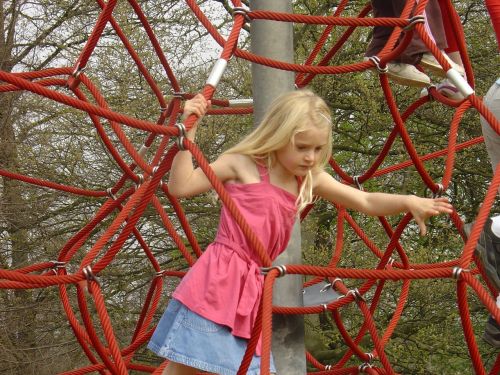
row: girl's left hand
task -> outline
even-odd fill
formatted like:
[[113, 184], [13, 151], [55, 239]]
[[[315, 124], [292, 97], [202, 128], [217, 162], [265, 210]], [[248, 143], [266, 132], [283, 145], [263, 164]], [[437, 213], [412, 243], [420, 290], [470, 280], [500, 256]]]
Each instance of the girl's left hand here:
[[431, 198], [423, 198], [415, 196], [410, 196], [409, 209], [418, 225], [420, 229], [420, 235], [425, 236], [427, 232], [425, 222], [429, 217], [445, 213], [445, 214], [449, 214], [453, 212], [453, 206], [449, 203], [448, 199], [443, 197], [439, 198], [429, 199]]

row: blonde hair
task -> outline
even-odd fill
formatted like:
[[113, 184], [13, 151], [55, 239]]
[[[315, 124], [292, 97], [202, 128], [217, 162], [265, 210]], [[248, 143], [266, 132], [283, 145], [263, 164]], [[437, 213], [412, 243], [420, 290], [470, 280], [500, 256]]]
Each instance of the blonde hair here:
[[302, 183], [296, 204], [299, 212], [313, 201], [312, 189], [313, 185], [312, 177], [313, 173], [323, 170], [331, 157], [332, 131], [330, 111], [324, 100], [309, 90], [299, 90], [283, 94], [273, 101], [259, 126], [236, 145], [224, 153], [237, 153], [250, 156], [256, 163], [265, 164], [270, 170], [276, 162], [276, 151], [286, 146], [290, 142], [294, 142], [295, 135], [309, 129], [313, 126], [328, 129], [328, 139], [327, 146], [323, 148], [316, 164], [307, 174]]

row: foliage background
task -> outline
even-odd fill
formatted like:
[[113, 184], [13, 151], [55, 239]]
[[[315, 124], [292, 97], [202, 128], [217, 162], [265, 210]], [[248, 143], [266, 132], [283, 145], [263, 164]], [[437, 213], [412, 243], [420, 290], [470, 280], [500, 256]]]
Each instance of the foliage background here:
[[[60, 183], [100, 190], [111, 186], [122, 175], [101, 144], [87, 115], [29, 93], [1, 93], [0, 98], [0, 168]], [[24, 71], [72, 65], [85, 44], [99, 13], [98, 3], [88, 0], [1, 0], [0, 68], [6, 71]], [[0, 182], [0, 268], [13, 269], [41, 261], [54, 260], [65, 242], [91, 219], [104, 200], [83, 198], [44, 189], [2, 178]], [[52, 374], [84, 366], [87, 362], [64, 316], [56, 287], [37, 290], [0, 290], [0, 374]], [[413, 282], [406, 309], [386, 351], [397, 371], [406, 374], [466, 374], [472, 371], [457, 311], [455, 285], [452, 281], [429, 280]], [[392, 127], [392, 122], [376, 76], [369, 72], [315, 78], [311, 85], [328, 103], [334, 114], [334, 157], [352, 176], [362, 173], [378, 154]], [[184, 2], [148, 0], [140, 2], [185, 92], [196, 92], [201, 88], [220, 49], [207, 35]], [[113, 110], [139, 118], [155, 121], [159, 110], [153, 95], [112, 29], [108, 25], [89, 63], [86, 73], [100, 89]], [[99, 275], [115, 331], [122, 345], [126, 345], [131, 336], [154, 272], [135, 242], [130, 239], [109, 268]], [[499, 60], [495, 39], [482, 1], [453, 1], [460, 14], [475, 75], [477, 92], [482, 96], [498, 74]], [[452, 185], [447, 193], [465, 222], [472, 221], [479, 208], [491, 177], [491, 169], [483, 144], [458, 153]], [[413, 226], [404, 232], [402, 242], [413, 263], [433, 263], [457, 258], [464, 245], [448, 218], [432, 219], [428, 237], [419, 238]], [[336, 210], [324, 202], [319, 202], [315, 210], [303, 224], [303, 255], [306, 264], [327, 264], [336, 238]], [[446, 148], [452, 111], [438, 103], [431, 103], [418, 111], [406, 124], [420, 155]], [[209, 160], [234, 143], [253, 126], [251, 117], [212, 116], [205, 119], [198, 137], [198, 143]], [[170, 87], [142, 28], [126, 2], [119, 2], [114, 15], [155, 79], [170, 97]], [[307, 347], [324, 364], [333, 363], [343, 354], [344, 347], [337, 331], [327, 315], [307, 317]], [[178, 250], [166, 234], [154, 211], [149, 209], [137, 225], [164, 268], [185, 269]], [[201, 245], [206, 246], [215, 234], [219, 207], [209, 194], [182, 202]], [[370, 180], [365, 185], [366, 190], [427, 195], [423, 183], [413, 168]], [[232, 60], [217, 90], [217, 97], [251, 98], [250, 66], [246, 61]], [[351, 230], [347, 231], [340, 267], [374, 267], [378, 262]], [[359, 28], [331, 64], [345, 64], [360, 61], [370, 37], [369, 28]], [[322, 28], [295, 24], [296, 62], [303, 62], [321, 32]], [[398, 300], [401, 283], [393, 282], [386, 285], [382, 302], [376, 314], [377, 327], [383, 331]], [[228, 1], [203, 0], [199, 2], [224, 36], [231, 25]], [[296, 0], [294, 4], [296, 13], [327, 14], [332, 12], [335, 1]], [[384, 248], [388, 241], [376, 219], [351, 213], [379, 247]], [[459, 142], [481, 135], [477, 113], [470, 110], [459, 127]], [[474, 326], [479, 339], [488, 313], [472, 294], [469, 299]], [[420, 90], [393, 85], [399, 108], [405, 108], [418, 97]], [[363, 318], [354, 307], [340, 311], [351, 333], [355, 334]], [[397, 140], [383, 166], [388, 166], [409, 159], [402, 143]], [[110, 217], [91, 237], [67, 269], [74, 272], [83, 255], [110, 223]], [[481, 353], [487, 366], [493, 363], [497, 353], [479, 340]], [[443, 158], [425, 164], [432, 176], [438, 179], [443, 170]], [[145, 364], [159, 364], [160, 360], [144, 349], [134, 359]], [[350, 1], [346, 15], [355, 15], [366, 2]], [[146, 134], [127, 129], [128, 134], [139, 147]], [[249, 33], [245, 31], [240, 39], [240, 48], [249, 48]], [[168, 281], [163, 306], [176, 281]], [[365, 351], [373, 350], [367, 338], [363, 343]], [[331, 40], [341, 35], [342, 28], [337, 28]], [[400, 217], [391, 217], [391, 223], [396, 224]], [[165, 199], [165, 204], [174, 221], [174, 216]], [[345, 281], [349, 285], [356, 286], [356, 281]]]

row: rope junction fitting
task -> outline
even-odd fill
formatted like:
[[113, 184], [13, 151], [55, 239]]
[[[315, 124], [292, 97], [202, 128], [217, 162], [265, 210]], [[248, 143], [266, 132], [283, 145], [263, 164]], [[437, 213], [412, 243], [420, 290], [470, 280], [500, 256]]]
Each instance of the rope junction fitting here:
[[248, 13], [249, 13], [248, 9], [247, 9], [243, 7], [234, 7], [233, 10], [233, 17], [238, 14], [241, 15], [243, 15], [245, 20], [245, 23], [249, 23], [253, 20], [249, 17]]
[[177, 137], [175, 142], [177, 146], [180, 151], [185, 151], [186, 149], [183, 143], [186, 136], [186, 129], [184, 124], [182, 123], [177, 123], [174, 125], [179, 131], [179, 133]]
[[386, 65], [383, 69], [380, 65], [381, 61], [379, 57], [377, 56], [371, 56], [367, 58], [370, 61], [374, 64], [379, 74], [386, 74], [389, 70], [388, 66]]
[[265, 274], [264, 275], [268, 274], [271, 270], [275, 269], [279, 271], [279, 273], [277, 277], [281, 277], [285, 275], [286, 273], [286, 266], [284, 265], [276, 265], [278, 266], [266, 267], [261, 267], [261, 274]]
[[[44, 86], [43, 81], [63, 75], [69, 77], [59, 86], [76, 86], [85, 68], [79, 68], [80, 62], [75, 67], [69, 66], [53, 74], [48, 71], [13, 73], [0, 71], [0, 79], [5, 83], [0, 86], [5, 91], [28, 91], [55, 101], [59, 103], [79, 109], [98, 119], [95, 125], [101, 125], [99, 121], [108, 121], [121, 143], [119, 149], [106, 139], [105, 134], [98, 134], [117, 163], [123, 176], [113, 187], [97, 191], [58, 184], [0, 169], [0, 173], [4, 178], [14, 179], [39, 186], [89, 197], [118, 199], [112, 191], [119, 192], [126, 182], [139, 181], [136, 185], [136, 189], [129, 189], [119, 196], [124, 203], [118, 218], [124, 218], [103, 231], [99, 225], [107, 225], [108, 219], [116, 207], [112, 204], [103, 205], [102, 210], [96, 213], [95, 217], [62, 248], [59, 258], [67, 260], [69, 264], [72, 253], [82, 249], [86, 251], [86, 244], [88, 233], [105, 232], [91, 248], [95, 250], [95, 254], [88, 253], [84, 264], [92, 264], [98, 274], [114, 260], [121, 258], [115, 256], [123, 249], [114, 243], [107, 249], [108, 240], [117, 241], [121, 237], [135, 238], [139, 248], [146, 254], [154, 270], [160, 269], [159, 263], [147, 242], [142, 236], [134, 222], [134, 215], [138, 221], [142, 213], [136, 210], [141, 203], [152, 202], [160, 215], [166, 232], [176, 241], [189, 266], [195, 261], [190, 258], [189, 250], [193, 249], [198, 258], [202, 252], [195, 236], [192, 232], [188, 219], [178, 201], [174, 199], [163, 207], [158, 198], [168, 199], [160, 188], [139, 198], [136, 190], [144, 181], [144, 176], [140, 174], [136, 176], [134, 170], [135, 164], [144, 171], [149, 171], [152, 167], [153, 175], [158, 172], [158, 165], [161, 157], [168, 154], [168, 150], [150, 150], [156, 153], [149, 164], [142, 159], [150, 149], [144, 145], [150, 141], [149, 137], [168, 137], [172, 131], [156, 121], [143, 121], [109, 109], [100, 91], [91, 82], [91, 77], [86, 76], [81, 84], [85, 90], [94, 96], [88, 101], [74, 96], [64, 95], [54, 86]], [[237, 47], [240, 25], [234, 28], [233, 38], [224, 39], [215, 27], [210, 23], [194, 1], [188, 1], [193, 13], [205, 27], [208, 33], [217, 41], [222, 41], [223, 49], [219, 59], [214, 65], [206, 82], [207, 86], [203, 88], [203, 94], [208, 99], [213, 98], [214, 92], [222, 77], [229, 61], [233, 56], [277, 69], [296, 72], [295, 88], [306, 87], [310, 81], [319, 74], [334, 74], [357, 73], [356, 67], [363, 64], [356, 64], [341, 66], [334, 66], [331, 61], [356, 27], [366, 25], [368, 11], [356, 17], [343, 17], [339, 16], [315, 18], [315, 22], [324, 22], [325, 20], [333, 25], [337, 22], [345, 22], [342, 26], [349, 26], [349, 30], [344, 33], [339, 41], [344, 40], [333, 47], [322, 57], [317, 54], [327, 48], [326, 42], [330, 41], [333, 34], [326, 32], [324, 41], [319, 41], [315, 49], [308, 58], [309, 62], [302, 64], [291, 64], [254, 55]], [[129, 347], [120, 348], [109, 320], [98, 322], [110, 343], [102, 346], [103, 350], [99, 350], [99, 343], [89, 341], [87, 327], [76, 322], [74, 332], [80, 342], [85, 343], [85, 351], [92, 365], [100, 369], [81, 369], [74, 372], [85, 373], [92, 371], [115, 372], [115, 368], [106, 368], [110, 361], [110, 348], [116, 348], [113, 359], [116, 364], [125, 363], [119, 373], [124, 373], [138, 365], [134, 361], [134, 350], [144, 344], [145, 337], [152, 328], [151, 321], [157, 309], [161, 286], [164, 281], [156, 279], [167, 276], [182, 277], [185, 273], [176, 275], [174, 270], [164, 270], [155, 273], [147, 300], [152, 301], [150, 306], [146, 306], [138, 321], [135, 333]], [[398, 127], [398, 134], [410, 155], [417, 155], [404, 162], [382, 169], [375, 163], [361, 176], [354, 176], [353, 180], [358, 189], [364, 189], [359, 179], [363, 176], [365, 182], [376, 176], [390, 173], [409, 167], [415, 167], [426, 187], [434, 190], [436, 183], [426, 168], [424, 161], [446, 156], [449, 151], [446, 147], [427, 155], [419, 155], [418, 150], [404, 128], [406, 119], [402, 120], [401, 112], [395, 100], [387, 94], [392, 92], [389, 83], [381, 82], [382, 88], [395, 123]], [[52, 261], [54, 262], [33, 265], [33, 268], [3, 272], [0, 280], [1, 288], [8, 289], [23, 287], [65, 285], [73, 284], [81, 280], [81, 274], [66, 275], [56, 270], [66, 268], [66, 262]], [[363, 270], [362, 274], [355, 268], [349, 269], [338, 267], [343, 246], [344, 235], [338, 234], [338, 249], [333, 250], [332, 264], [328, 266], [345, 279], [363, 280], [364, 284], [361, 290], [368, 290], [369, 284], [381, 286], [385, 277], [393, 277], [397, 273], [400, 279], [416, 277], [423, 273], [421, 266], [416, 270], [410, 266], [414, 266], [408, 256], [409, 269], [391, 269], [398, 267], [394, 258], [390, 258], [385, 269]], [[468, 105], [481, 112], [491, 125], [498, 127], [497, 121], [488, 110], [483, 108], [481, 99], [475, 96], [472, 87], [474, 81], [471, 76], [471, 85], [453, 68], [446, 72], [449, 79], [465, 97]], [[384, 251], [374, 244], [352, 216], [344, 210], [339, 210], [338, 220], [351, 226], [359, 237], [380, 262], [384, 255]], [[172, 124], [180, 113], [177, 102], [172, 105], [166, 103], [162, 89], [152, 80], [146, 79], [152, 90], [159, 97], [156, 106], [160, 107], [161, 115], [167, 124]], [[157, 54], [172, 87], [173, 99], [184, 100], [193, 96], [193, 93], [181, 92], [181, 87], [160, 48], [157, 48]], [[384, 366], [383, 373], [394, 373], [383, 349], [390, 337], [381, 340], [383, 334], [377, 325], [377, 333], [365, 331], [365, 336], [371, 339], [373, 346], [377, 348], [377, 355]], [[231, 108], [218, 108], [211, 113], [225, 114], [248, 114], [252, 112], [249, 107], [253, 104], [252, 99], [230, 99], [228, 103]], [[422, 33], [422, 27], [414, 27], [418, 24], [424, 22], [424, 17], [420, 15], [407, 20], [395, 18], [384, 22], [384, 26], [402, 28], [405, 32], [413, 28], [415, 33]], [[433, 264], [424, 270], [427, 274], [420, 278], [448, 279], [450, 272], [449, 263]], [[133, 129], [148, 132], [148, 138], [138, 151], [141, 160], [137, 160], [135, 146], [127, 139], [127, 132]], [[130, 0], [137, 15], [145, 20], [143, 24], [148, 31], [152, 46], [156, 48], [159, 44], [150, 25], [141, 12], [141, 6], [134, 0]], [[333, 170], [334, 178], [340, 181], [350, 181], [350, 171], [337, 164], [336, 159], [331, 159], [330, 164]], [[183, 242], [169, 218], [170, 212], [175, 212], [190, 245], [190, 249], [183, 249]], [[179, 130], [174, 142], [180, 151], [185, 151], [184, 142], [186, 135], [185, 125], [177, 122], [174, 126]], [[264, 247], [255, 240], [250, 240], [252, 248], [256, 250], [263, 264], [270, 264], [264, 255], [268, 256]], [[119, 34], [118, 24], [112, 19], [112, 10], [106, 14], [104, 10], [100, 15], [100, 24], [111, 24]], [[471, 322], [467, 315], [467, 307], [461, 307], [459, 311], [466, 334], [472, 331]], [[259, 12], [259, 16], [264, 15], [266, 19], [287, 22], [286, 15], [272, 12]], [[387, 64], [381, 69], [381, 60], [377, 55], [368, 58], [380, 74], [388, 73]], [[234, 7], [232, 16], [243, 15], [246, 22], [251, 22], [251, 12], [242, 7]], [[84, 66], [98, 39], [96, 38], [93, 44], [88, 46], [76, 61], [81, 61]], [[287, 270], [284, 265], [264, 267], [261, 270], [264, 275], [274, 268], [278, 269], [279, 277], [285, 276]], [[82, 267], [82, 273], [87, 281], [97, 281], [91, 266]], [[378, 371], [370, 363], [374, 357], [371, 353], [367, 353], [369, 360], [359, 367], [360, 371]], [[481, 143], [480, 139], [474, 139], [453, 146], [455, 151]], [[481, 359], [470, 356], [476, 373], [485, 373]], [[106, 316], [106, 304], [93, 298], [100, 317]], [[461, 279], [462, 272], [478, 272], [476, 268], [468, 271], [455, 266], [452, 277], [457, 280]], [[316, 266], [308, 266], [312, 268], [304, 268], [302, 275], [318, 276], [319, 270]], [[60, 298], [65, 298], [63, 306], [68, 317], [72, 317], [74, 313], [66, 296]], [[352, 294], [356, 301], [364, 300], [358, 289], [351, 289], [343, 297]], [[122, 159], [120, 153], [123, 150], [134, 159], [133, 166]], [[388, 155], [392, 140], [388, 135], [387, 150], [380, 151], [380, 160]], [[232, 214], [240, 219], [240, 225], [250, 232], [251, 230], [246, 221], [238, 216], [235, 209]], [[410, 106], [406, 115], [410, 117], [423, 101], [415, 100], [418, 105]], [[136, 61], [142, 76], [150, 77], [149, 72], [141, 65], [140, 61]], [[388, 233], [395, 228], [382, 217], [381, 220]], [[135, 53], [132, 45], [124, 38], [123, 43], [130, 54]], [[45, 270], [52, 265], [52, 271], [43, 276], [35, 273], [41, 269]], [[199, 156], [193, 151], [196, 161], [202, 163], [206, 161], [203, 155]], [[471, 340], [467, 340], [469, 352], [477, 351]], [[397, 319], [384, 331], [390, 333], [396, 327]], [[402, 245], [397, 243], [401, 259], [406, 255]], [[288, 271], [292, 274], [297, 274], [296, 269], [297, 265], [289, 265]], [[453, 169], [453, 162], [446, 166], [443, 175]], [[438, 193], [433, 196], [438, 197], [445, 188], [439, 183]], [[299, 313], [311, 313], [300, 307], [293, 311]], [[461, 52], [464, 62], [470, 67], [467, 55]], [[337, 370], [336, 366], [326, 365], [325, 370]], [[460, 218], [455, 213], [450, 216], [458, 223]], [[332, 288], [338, 281], [343, 282], [339, 277], [332, 280]], [[460, 119], [452, 120], [451, 126], [456, 126]], [[462, 50], [466, 51], [465, 41], [461, 40]], [[328, 304], [322, 304], [323, 311], [328, 311]], [[375, 312], [364, 318], [376, 318]], [[459, 32], [461, 26], [458, 22], [454, 27]], [[347, 354], [344, 363], [350, 360], [351, 354]], [[261, 323], [272, 317], [263, 316]], [[221, 197], [228, 199], [225, 194], [218, 191]], [[435, 100], [435, 105], [442, 99], [437, 96]], [[397, 308], [404, 307], [404, 297], [401, 303]], [[313, 364], [319, 369], [323, 368], [321, 364]], [[352, 305], [356, 307], [365, 307], [364, 304]], [[338, 9], [341, 10], [344, 4], [339, 4]], [[212, 185], [217, 184], [216, 180], [211, 180]], [[97, 254], [102, 254], [102, 258], [98, 260]], [[490, 373], [499, 373], [494, 368]], [[80, 245], [79, 249], [74, 248], [75, 244]], [[347, 290], [342, 284], [337, 286]], [[124, 232], [118, 234], [117, 228]], [[367, 273], [374, 276], [366, 277]], [[365, 69], [370, 64], [364, 64]], [[402, 289], [401, 296], [406, 291]], [[172, 113], [167, 112], [170, 107]], [[164, 185], [160, 179], [160, 186]], [[467, 281], [468, 277], [461, 280]], [[447, 186], [448, 182], [442, 183]], [[493, 190], [492, 195], [497, 193]], [[374, 310], [378, 307], [373, 305]], [[357, 354], [361, 353], [358, 349]]]
[[425, 24], [425, 16], [422, 15], [418, 15], [408, 19], [409, 24], [407, 26], [403, 27], [403, 31], [407, 31], [412, 29], [419, 23]]

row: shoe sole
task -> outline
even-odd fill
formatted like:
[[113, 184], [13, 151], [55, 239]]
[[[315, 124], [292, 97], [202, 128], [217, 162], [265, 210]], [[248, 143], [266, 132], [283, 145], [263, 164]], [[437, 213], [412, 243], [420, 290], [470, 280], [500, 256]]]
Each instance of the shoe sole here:
[[437, 66], [433, 64], [429, 63], [424, 60], [420, 61], [419, 65], [435, 74], [436, 75], [440, 77], [444, 78], [446, 77], [446, 73], [441, 66]]
[[408, 77], [401, 76], [394, 73], [393, 74], [390, 70], [385, 74], [393, 81], [401, 85], [407, 86], [418, 87], [423, 87], [421, 88], [427, 87], [430, 85], [430, 81], [426, 82], [422, 81], [409, 79]]

